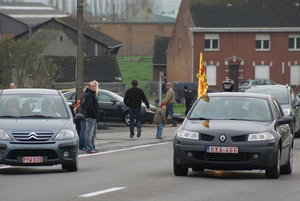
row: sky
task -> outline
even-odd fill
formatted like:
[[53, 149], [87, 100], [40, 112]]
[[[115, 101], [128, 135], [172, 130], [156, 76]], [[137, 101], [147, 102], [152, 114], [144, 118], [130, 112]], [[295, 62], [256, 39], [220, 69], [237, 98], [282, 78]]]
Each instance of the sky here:
[[165, 12], [166, 13], [170, 12], [174, 10], [178, 10], [181, 2], [181, 0], [162, 0], [162, 5], [163, 9]]
[[[166, 13], [172, 12], [172, 11], [180, 9], [179, 8], [181, 0], [162, 0], [162, 10]], [[45, 4], [47, 4], [48, 0], [24, 0], [27, 2], [41, 2]], [[76, 1], [74, 0], [65, 0], [68, 1]]]

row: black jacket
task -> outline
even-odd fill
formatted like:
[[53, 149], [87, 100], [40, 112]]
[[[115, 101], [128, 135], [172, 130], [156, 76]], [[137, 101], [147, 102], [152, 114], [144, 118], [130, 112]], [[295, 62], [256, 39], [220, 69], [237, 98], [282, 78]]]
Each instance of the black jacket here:
[[135, 109], [140, 109], [141, 107], [141, 101], [142, 101], [146, 104], [147, 108], [151, 108], [149, 107], [149, 103], [147, 97], [145, 95], [143, 90], [137, 87], [133, 87], [129, 89], [128, 89], [125, 94], [124, 99], [124, 104], [130, 108]]
[[100, 118], [100, 110], [99, 106], [98, 101], [95, 94], [97, 92], [90, 90], [92, 89], [87, 88], [81, 99], [81, 105], [80, 103], [82, 114], [83, 114], [85, 118], [93, 118], [98, 120], [99, 122]]

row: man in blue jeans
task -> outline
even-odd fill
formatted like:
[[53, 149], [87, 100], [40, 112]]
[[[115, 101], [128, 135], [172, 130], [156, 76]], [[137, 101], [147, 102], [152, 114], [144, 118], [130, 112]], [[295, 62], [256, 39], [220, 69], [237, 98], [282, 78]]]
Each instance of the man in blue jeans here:
[[150, 109], [148, 100], [143, 90], [137, 87], [138, 85], [138, 80], [134, 79], [131, 81], [132, 87], [125, 92], [124, 100], [124, 104], [129, 107], [130, 128], [130, 138], [133, 138], [135, 134], [134, 133], [134, 119], [136, 119], [137, 132], [137, 137], [140, 137], [141, 135], [141, 106], [142, 100], [146, 105], [148, 111]]
[[86, 135], [85, 140], [85, 151], [90, 154], [97, 153], [99, 152], [95, 149], [95, 144], [94, 144], [97, 131], [97, 124], [100, 120], [100, 109], [98, 104], [98, 100], [96, 97], [96, 90], [97, 86], [95, 82], [90, 82], [88, 86], [85, 91], [85, 95], [83, 97], [81, 101], [81, 104], [82, 112], [85, 118]]
[[174, 114], [173, 110], [173, 106], [175, 102], [175, 95], [173, 89], [171, 88], [171, 84], [169, 81], [166, 85], [167, 93], [166, 92], [166, 97], [164, 101], [165, 104], [166, 102], [166, 113], [165, 111], [166, 118], [166, 120], [169, 114], [172, 120], [172, 124], [171, 127], [177, 127], [177, 123], [176, 121], [172, 119], [172, 115]]

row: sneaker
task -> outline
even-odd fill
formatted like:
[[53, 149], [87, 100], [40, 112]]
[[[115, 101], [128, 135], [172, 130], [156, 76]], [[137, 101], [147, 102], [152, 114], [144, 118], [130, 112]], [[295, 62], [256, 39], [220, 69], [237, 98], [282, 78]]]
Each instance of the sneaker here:
[[163, 139], [163, 137], [155, 137], [158, 139]]
[[132, 134], [130, 134], [130, 138], [133, 138], [135, 136]]
[[93, 151], [89, 152], [86, 152], [90, 154], [99, 153], [99, 151]]
[[138, 128], [138, 132], [137, 137], [139, 138], [141, 135], [141, 131], [143, 130], [139, 129]]

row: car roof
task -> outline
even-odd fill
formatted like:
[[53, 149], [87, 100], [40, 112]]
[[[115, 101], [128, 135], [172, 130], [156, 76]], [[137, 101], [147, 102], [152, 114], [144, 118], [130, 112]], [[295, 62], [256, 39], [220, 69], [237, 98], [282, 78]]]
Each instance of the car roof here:
[[4, 89], [0, 91], [0, 94], [3, 95], [9, 95], [20, 94], [18, 95], [27, 94], [31, 94], [36, 95], [41, 94], [46, 95], [44, 94], [53, 95], [59, 95], [60, 93], [59, 91], [54, 89], [36, 88], [19, 88], [15, 89]]
[[266, 94], [251, 93], [237, 92], [216, 92], [214, 93], [207, 93], [207, 96], [210, 97], [247, 97], [258, 98], [262, 98], [266, 99], [270, 97], [270, 95]]
[[287, 88], [287, 89], [291, 87], [287, 85], [253, 85], [255, 86], [251, 86], [248, 90], [250, 89], [257, 88], [269, 89], [273, 89], [276, 88], [274, 89], [279, 88]]

